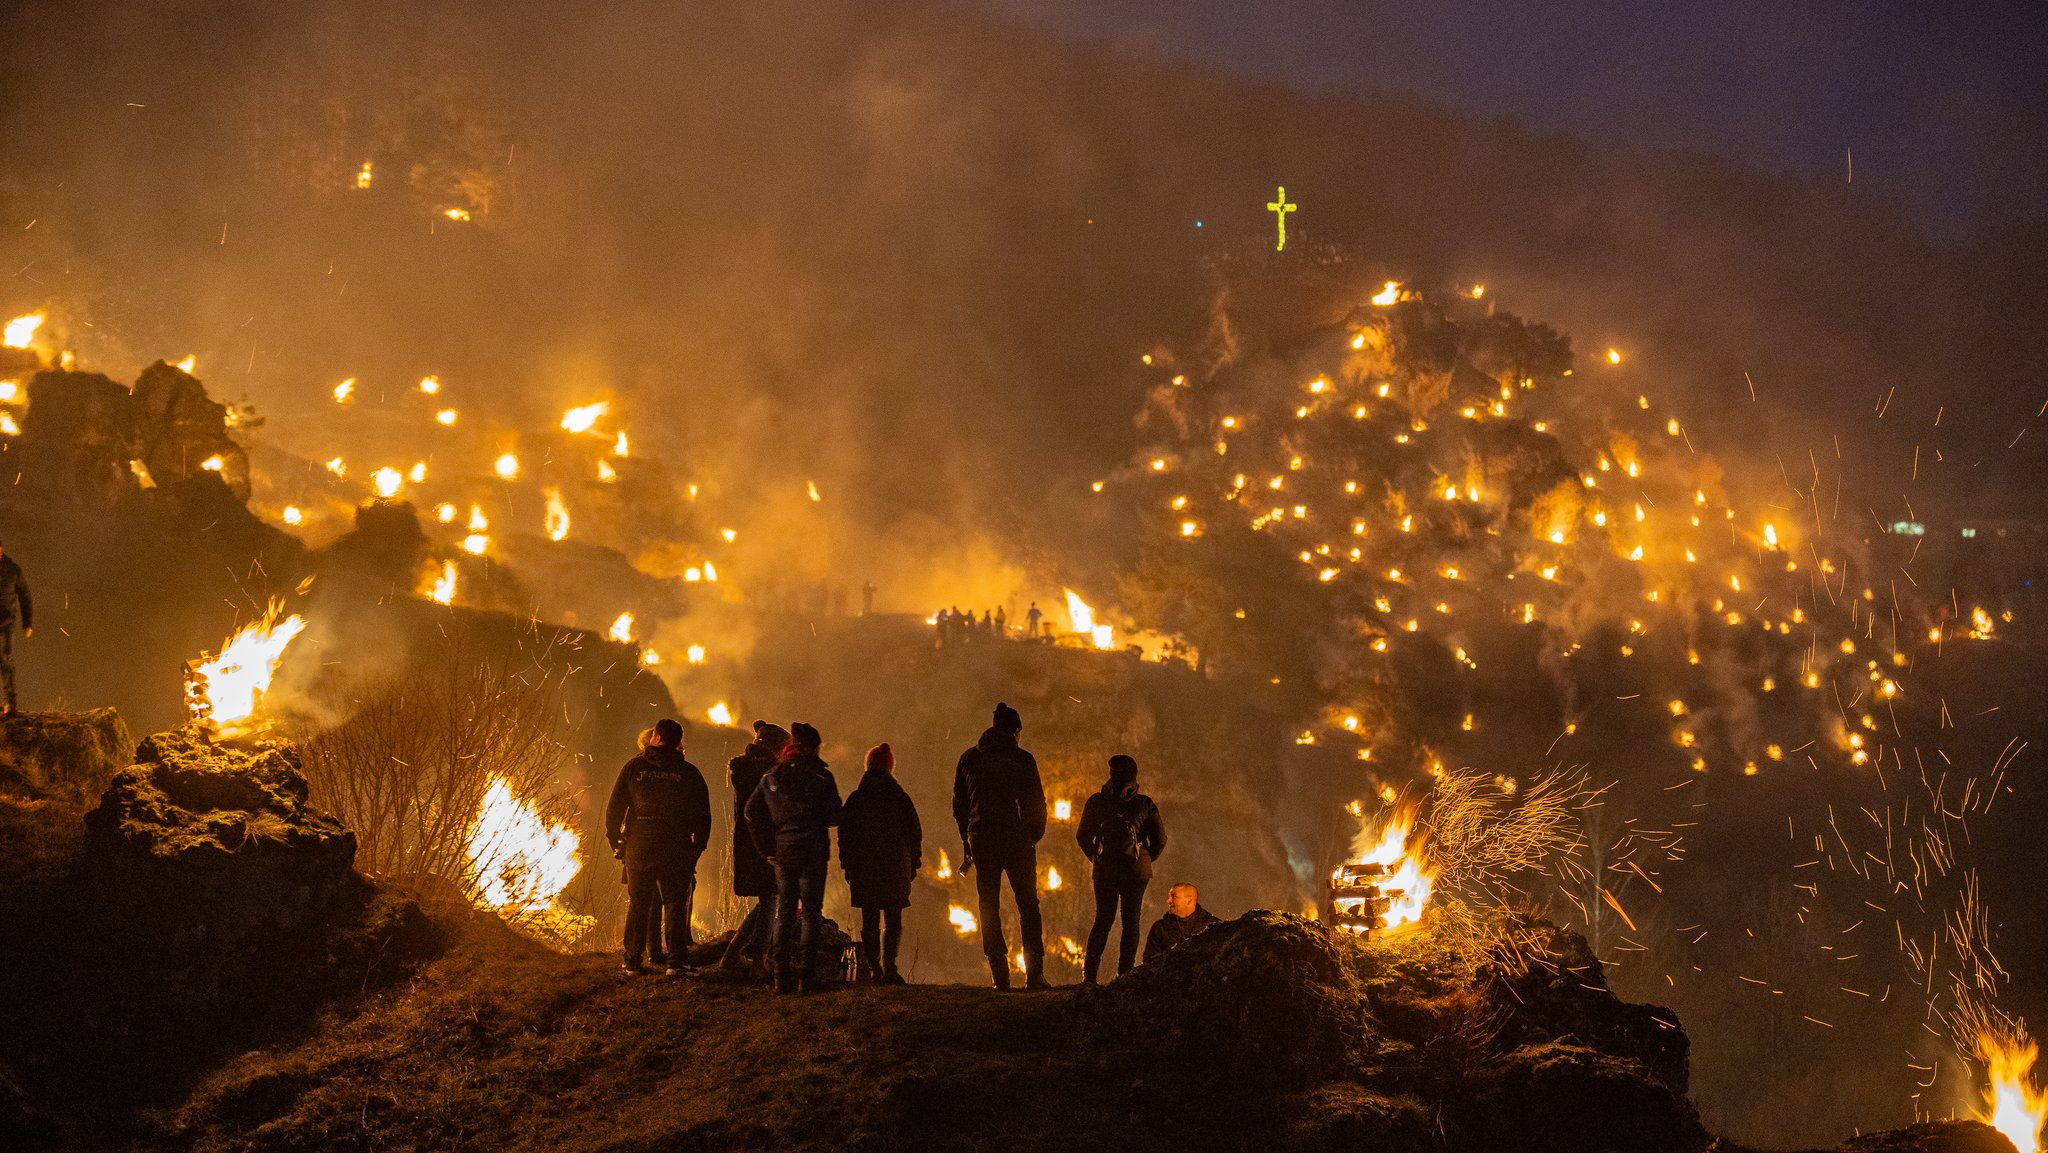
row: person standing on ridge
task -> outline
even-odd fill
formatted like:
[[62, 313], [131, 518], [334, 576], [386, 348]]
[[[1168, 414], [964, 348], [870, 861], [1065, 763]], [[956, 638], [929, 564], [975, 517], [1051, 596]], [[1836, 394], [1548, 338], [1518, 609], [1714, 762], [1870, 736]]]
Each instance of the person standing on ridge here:
[[4, 546], [0, 546], [0, 690], [4, 690], [4, 701], [0, 701], [0, 716], [15, 714], [17, 706], [16, 678], [13, 657], [13, 626], [19, 620], [24, 638], [32, 637], [32, 600], [30, 590], [20, 565], [12, 558], [5, 555]]
[[1040, 635], [1040, 623], [1044, 614], [1033, 600], [1029, 606], [1026, 616], [1027, 626], [1026, 639], [1037, 640]]
[[1121, 976], [1135, 964], [1138, 955], [1143, 895], [1152, 876], [1153, 864], [1166, 844], [1163, 822], [1155, 802], [1138, 790], [1136, 761], [1120, 753], [1109, 759], [1109, 777], [1103, 787], [1086, 802], [1076, 835], [1080, 848], [1093, 865], [1093, 883], [1096, 911], [1086, 946], [1084, 981], [1091, 986], [1097, 983], [1101, 960], [1112, 927], [1122, 909], [1117, 976]]
[[624, 935], [623, 967], [629, 975], [641, 972], [643, 951], [651, 951], [653, 962], [673, 978], [693, 972], [686, 955], [691, 945], [691, 902], [697, 862], [708, 840], [712, 817], [707, 787], [701, 772], [683, 756], [681, 724], [665, 717], [640, 735], [641, 753], [622, 769], [607, 805], [605, 830], [615, 855], [624, 861], [628, 903]]
[[814, 726], [799, 722], [790, 726], [791, 740], [775, 767], [765, 775], [746, 808], [747, 828], [762, 856], [774, 865], [778, 892], [772, 941], [778, 993], [806, 992], [815, 986], [814, 960], [830, 856], [830, 828], [840, 822], [842, 804], [835, 780], [818, 754], [822, 738]]
[[867, 751], [863, 780], [845, 802], [839, 837], [840, 859], [850, 887], [851, 904], [861, 912], [860, 965], [863, 978], [871, 983], [906, 985], [896, 962], [902, 935], [902, 912], [909, 904], [912, 883], [921, 864], [921, 824], [913, 800], [894, 777], [894, 753], [886, 742]]
[[718, 966], [729, 973], [758, 966], [765, 973], [777, 887], [774, 868], [758, 849], [748, 829], [746, 809], [762, 778], [773, 768], [790, 739], [786, 729], [758, 719], [753, 723], [754, 739], [740, 756], [729, 760], [730, 781], [733, 789], [732, 886], [735, 896], [755, 899], [755, 904], [742, 921]]
[[1037, 885], [1036, 848], [1047, 826], [1047, 803], [1035, 758], [1018, 744], [1022, 725], [1020, 715], [1005, 703], [997, 703], [991, 727], [959, 758], [953, 795], [953, 814], [964, 844], [962, 871], [981, 865], [976, 881], [983, 946], [996, 989], [1010, 988], [1008, 953], [1001, 922], [1001, 885], [1007, 875], [1016, 904], [1028, 989], [1049, 988], [1043, 972], [1044, 948]]

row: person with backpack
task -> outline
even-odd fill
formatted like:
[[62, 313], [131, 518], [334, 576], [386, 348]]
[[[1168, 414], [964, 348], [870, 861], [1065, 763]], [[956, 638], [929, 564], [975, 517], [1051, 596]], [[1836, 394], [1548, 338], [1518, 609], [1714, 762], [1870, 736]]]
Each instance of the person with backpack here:
[[830, 828], [840, 823], [842, 805], [836, 782], [819, 753], [822, 738], [814, 726], [799, 722], [790, 727], [791, 740], [774, 767], [763, 778], [746, 807], [746, 825], [758, 851], [775, 867], [777, 898], [772, 944], [778, 994], [807, 992], [816, 985], [815, 953], [822, 920], [822, 904], [830, 857]]
[[789, 733], [778, 725], [757, 719], [753, 724], [754, 738], [741, 755], [728, 761], [733, 794], [732, 889], [736, 896], [755, 899], [755, 904], [742, 921], [718, 966], [728, 973], [766, 968], [777, 886], [774, 868], [758, 849], [747, 827], [746, 808], [762, 778], [773, 768], [789, 741]]
[[1018, 744], [1022, 723], [1017, 711], [1000, 701], [994, 709], [993, 724], [957, 762], [952, 811], [963, 842], [963, 872], [980, 865], [976, 883], [983, 948], [996, 989], [1010, 988], [1009, 958], [1001, 919], [1001, 886], [1007, 876], [1016, 903], [1028, 989], [1049, 989], [1043, 970], [1044, 949], [1040, 907], [1037, 895], [1036, 845], [1043, 837], [1047, 822], [1047, 801], [1034, 757]]
[[623, 767], [607, 804], [605, 830], [615, 855], [623, 861], [628, 899], [623, 945], [623, 968], [629, 975], [642, 972], [642, 955], [651, 949], [653, 962], [673, 978], [694, 972], [686, 957], [691, 944], [691, 903], [697, 862], [708, 840], [712, 818], [708, 790], [702, 774], [682, 753], [682, 726], [672, 718], [663, 718], [640, 736], [641, 753]]
[[1152, 799], [1138, 791], [1136, 762], [1131, 756], [1120, 754], [1110, 757], [1108, 781], [1085, 803], [1076, 836], [1083, 854], [1092, 862], [1096, 912], [1085, 949], [1084, 982], [1095, 986], [1111, 928], [1122, 911], [1117, 975], [1132, 969], [1138, 955], [1143, 895], [1153, 874], [1153, 863], [1164, 849], [1165, 836], [1161, 814]]
[[839, 837], [841, 861], [850, 888], [851, 904], [862, 913], [859, 953], [861, 976], [870, 983], [904, 985], [897, 963], [902, 934], [902, 912], [909, 904], [912, 883], [921, 864], [921, 826], [914, 802], [894, 776], [894, 754], [886, 742], [867, 751], [863, 779], [844, 804]]

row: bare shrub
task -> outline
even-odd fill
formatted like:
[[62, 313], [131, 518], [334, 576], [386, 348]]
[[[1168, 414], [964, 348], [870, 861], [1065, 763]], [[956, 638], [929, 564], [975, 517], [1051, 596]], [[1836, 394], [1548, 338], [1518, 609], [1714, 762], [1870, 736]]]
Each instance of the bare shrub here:
[[469, 844], [471, 829], [493, 779], [505, 780], [513, 797], [533, 808], [542, 819], [577, 828], [577, 806], [557, 784], [570, 758], [565, 742], [572, 725], [556, 705], [559, 676], [523, 656], [468, 653], [459, 638], [447, 638], [359, 700], [346, 720], [322, 731], [295, 734], [316, 802], [339, 816], [358, 836], [360, 869], [424, 890], [449, 884], [470, 895], [479, 883]]

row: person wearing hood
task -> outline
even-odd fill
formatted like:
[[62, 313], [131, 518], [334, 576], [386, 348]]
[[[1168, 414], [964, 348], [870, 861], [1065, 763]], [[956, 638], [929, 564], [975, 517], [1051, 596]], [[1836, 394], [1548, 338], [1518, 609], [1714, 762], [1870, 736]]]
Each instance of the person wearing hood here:
[[1122, 754], [1110, 757], [1107, 783], [1085, 803], [1077, 831], [1079, 847], [1092, 864], [1096, 913], [1086, 946], [1084, 981], [1091, 986], [1097, 983], [1101, 960], [1112, 927], [1122, 910], [1117, 974], [1121, 976], [1133, 966], [1138, 954], [1143, 895], [1152, 877], [1153, 863], [1166, 845], [1163, 822], [1155, 802], [1137, 789], [1138, 766], [1132, 757]]
[[691, 972], [686, 956], [691, 944], [691, 902], [697, 862], [707, 842], [712, 821], [708, 789], [700, 771], [682, 754], [682, 725], [666, 717], [640, 735], [641, 753], [624, 766], [610, 795], [605, 818], [606, 835], [615, 855], [624, 862], [628, 902], [623, 945], [625, 971], [641, 972], [643, 953], [651, 948], [653, 962], [674, 977]]
[[1047, 803], [1035, 758], [1018, 744], [1022, 725], [1020, 715], [1004, 702], [996, 704], [992, 725], [957, 762], [952, 811], [963, 841], [963, 872], [980, 865], [976, 880], [983, 948], [996, 989], [1010, 988], [1008, 951], [1001, 920], [1001, 886], [1006, 875], [1018, 909], [1018, 921], [1029, 989], [1049, 988], [1043, 973], [1044, 944], [1037, 893], [1036, 846], [1043, 836], [1047, 825]]
[[1197, 888], [1193, 884], [1182, 882], [1169, 887], [1167, 898], [1168, 912], [1156, 922], [1147, 936], [1143, 962], [1150, 963], [1219, 922], [1217, 918], [1199, 904]]
[[871, 983], [903, 985], [897, 961], [902, 934], [902, 910], [909, 905], [912, 883], [921, 864], [921, 823], [913, 800], [894, 777], [894, 753], [886, 742], [867, 751], [863, 779], [846, 801], [840, 824], [839, 848], [853, 906], [861, 911], [860, 965], [863, 978]]
[[774, 767], [762, 779], [745, 809], [747, 830], [760, 854], [772, 864], [778, 885], [772, 944], [778, 994], [808, 991], [815, 983], [813, 966], [822, 917], [822, 903], [830, 857], [830, 828], [840, 822], [842, 804], [834, 778], [818, 754], [822, 738], [813, 726], [799, 722], [790, 727], [791, 740]]
[[740, 756], [729, 760], [730, 781], [733, 789], [732, 890], [737, 897], [755, 899], [753, 909], [746, 914], [718, 966], [724, 971], [741, 971], [757, 964], [766, 967], [777, 886], [774, 868], [758, 849], [747, 828], [746, 809], [762, 778], [775, 766], [781, 750], [789, 744], [789, 734], [783, 727], [758, 719], [753, 723], [754, 739]]

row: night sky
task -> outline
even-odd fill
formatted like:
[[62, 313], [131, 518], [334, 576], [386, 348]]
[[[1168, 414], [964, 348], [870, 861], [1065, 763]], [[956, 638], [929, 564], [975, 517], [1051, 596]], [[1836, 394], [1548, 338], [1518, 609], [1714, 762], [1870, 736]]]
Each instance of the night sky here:
[[1607, 0], [1516, 4], [1462, 0], [1391, 4], [1344, 0], [986, 0], [990, 5], [1074, 32], [1190, 57], [1295, 86], [1406, 90], [1471, 114], [1516, 117], [1530, 126], [1645, 147], [1703, 151], [1769, 169], [1845, 179], [1847, 150], [1854, 150], [1854, 183], [1905, 201], [1922, 223], [1949, 235], [2041, 214], [2048, 166], [2048, 7], [2036, 0], [2005, 0], [1949, 5], [1902, 3], [1739, 3], [1729, 0], [1629, 3]]

